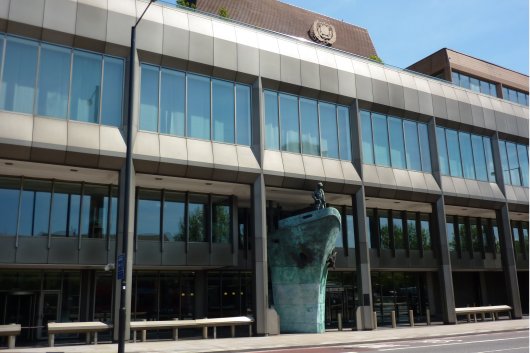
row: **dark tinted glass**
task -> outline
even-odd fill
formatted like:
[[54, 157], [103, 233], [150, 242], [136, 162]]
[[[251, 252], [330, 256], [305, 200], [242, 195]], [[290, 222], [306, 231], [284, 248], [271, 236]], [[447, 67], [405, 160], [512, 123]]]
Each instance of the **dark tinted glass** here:
[[162, 232], [164, 241], [185, 241], [185, 195], [181, 193], [169, 192], [165, 193], [163, 220], [163, 230]]
[[395, 249], [405, 249], [405, 245], [406, 245], [404, 241], [405, 239], [403, 232], [403, 220], [400, 212], [393, 212], [393, 231], [394, 243]]
[[138, 194], [137, 207], [136, 230], [137, 239], [142, 240], [158, 240], [160, 235], [160, 191], [140, 190]]
[[96, 238], [104, 238], [107, 232], [108, 212], [109, 208], [108, 199], [108, 187], [105, 186], [86, 184], [83, 190], [81, 220], [81, 234], [83, 237]]
[[420, 221], [421, 229], [421, 234], [423, 246], [424, 251], [425, 250], [430, 250], [431, 248], [431, 243], [430, 222], [430, 215], [426, 214], [421, 214], [420, 217], [421, 223]]
[[457, 250], [457, 247], [455, 233], [453, 219], [453, 217], [448, 215], [446, 224], [447, 238], [449, 250], [453, 252]]
[[190, 195], [190, 202], [188, 206], [189, 234], [189, 242], [204, 242], [208, 241], [206, 231], [206, 218], [208, 202], [208, 199], [206, 195]]
[[387, 211], [384, 211], [380, 210], [379, 213], [379, 221], [380, 243], [380, 248], [383, 249], [390, 249], [390, 240], [389, 227], [388, 220]]
[[232, 218], [231, 213], [230, 198], [228, 197], [212, 196], [212, 209], [213, 213], [212, 218], [212, 242], [217, 243], [230, 243], [232, 234], [231, 219]]
[[13, 178], [0, 178], [0, 236], [15, 236], [17, 229], [17, 219], [20, 190], [20, 180]]
[[409, 248], [412, 250], [419, 250], [419, 244], [416, 226], [416, 214], [412, 213], [408, 213], [407, 216], [407, 231], [409, 244]]

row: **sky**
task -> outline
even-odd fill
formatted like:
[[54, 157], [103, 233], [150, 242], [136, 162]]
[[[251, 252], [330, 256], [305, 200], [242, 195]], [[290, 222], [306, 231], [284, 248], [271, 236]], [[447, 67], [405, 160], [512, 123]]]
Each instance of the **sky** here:
[[518, 72], [528, 75], [529, 69], [529, 0], [328, 0], [281, 0], [281, 1], [362, 27], [368, 30], [379, 57], [387, 64], [404, 68], [440, 49], [446, 47]]

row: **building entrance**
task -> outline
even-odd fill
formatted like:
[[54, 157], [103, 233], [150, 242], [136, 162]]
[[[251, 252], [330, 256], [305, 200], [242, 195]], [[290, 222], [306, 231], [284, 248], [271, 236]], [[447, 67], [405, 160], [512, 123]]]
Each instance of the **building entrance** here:
[[60, 314], [60, 303], [61, 305], [60, 296], [61, 295], [60, 291], [42, 291], [40, 297], [38, 314], [37, 329], [37, 339], [42, 340], [47, 339], [47, 322], [57, 322]]
[[351, 272], [329, 272], [328, 275], [326, 290], [325, 324], [326, 328], [337, 328], [339, 313], [341, 316], [343, 327], [355, 327], [355, 314], [356, 300], [354, 282], [355, 278], [355, 274]]

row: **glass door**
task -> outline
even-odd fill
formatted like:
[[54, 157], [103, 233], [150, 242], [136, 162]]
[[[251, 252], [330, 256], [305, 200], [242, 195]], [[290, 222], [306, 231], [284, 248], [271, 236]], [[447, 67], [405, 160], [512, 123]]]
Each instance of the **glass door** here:
[[37, 333], [37, 339], [47, 339], [47, 322], [57, 322], [60, 312], [60, 291], [42, 291], [41, 293], [39, 305], [39, 311]]

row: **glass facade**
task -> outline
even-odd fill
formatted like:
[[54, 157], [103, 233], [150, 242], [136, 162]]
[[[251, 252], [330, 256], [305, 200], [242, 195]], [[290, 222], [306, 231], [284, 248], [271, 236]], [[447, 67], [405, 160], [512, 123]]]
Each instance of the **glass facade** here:
[[41, 236], [64, 237], [79, 237], [98, 238], [115, 237], [117, 230], [117, 188], [113, 186], [71, 182], [1, 177], [0, 182], [0, 236]]
[[526, 145], [500, 140], [499, 145], [504, 181], [505, 184], [529, 187], [529, 182], [528, 176], [529, 170], [528, 146]]
[[436, 131], [441, 174], [477, 180], [495, 182], [495, 177], [491, 143], [490, 138], [479, 135], [467, 133], [441, 127], [436, 127]]
[[251, 141], [251, 91], [249, 86], [229, 81], [220, 80], [209, 77], [174, 70], [146, 64], [141, 64], [140, 122], [139, 130], [157, 132], [170, 135], [235, 144], [250, 145]]
[[469, 89], [475, 92], [478, 92], [497, 97], [497, 92], [495, 83], [490, 82], [472, 77], [453, 70], [452, 75], [452, 82], [457, 85], [461, 87]]
[[363, 163], [368, 164], [374, 164], [384, 166], [391, 166], [394, 168], [431, 172], [431, 163], [429, 146], [428, 131], [426, 124], [403, 119], [372, 112], [365, 111], [361, 111], [361, 133], [363, 153]]
[[95, 123], [120, 127], [122, 122], [124, 75], [124, 63], [123, 59], [16, 37], [2, 35], [0, 42], [5, 56], [1, 70], [2, 74], [0, 89], [0, 109], [28, 114]]
[[319, 156], [336, 159], [351, 160], [351, 148], [349, 111], [347, 107], [272, 91], [264, 90], [265, 119], [265, 149], [278, 150]]
[[137, 192], [136, 211], [136, 235], [138, 240], [148, 240], [168, 242], [184, 241], [195, 242], [210, 242], [210, 238], [213, 243], [232, 243], [232, 200], [230, 196], [224, 196], [178, 192], [166, 190], [141, 189]]
[[508, 100], [515, 103], [528, 106], [529, 102], [528, 93], [523, 92], [518, 90], [503, 86], [502, 89], [503, 99]]
[[460, 258], [464, 254], [473, 252], [476, 253], [500, 253], [499, 230], [495, 219], [468, 217], [463, 217], [448, 215], [446, 220], [449, 251], [457, 253]]

